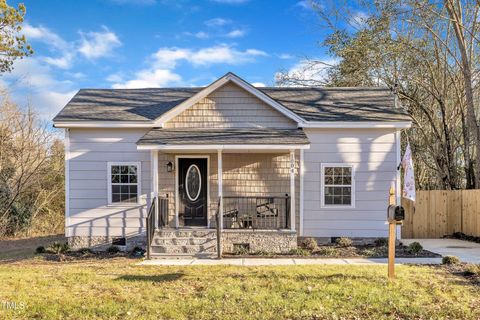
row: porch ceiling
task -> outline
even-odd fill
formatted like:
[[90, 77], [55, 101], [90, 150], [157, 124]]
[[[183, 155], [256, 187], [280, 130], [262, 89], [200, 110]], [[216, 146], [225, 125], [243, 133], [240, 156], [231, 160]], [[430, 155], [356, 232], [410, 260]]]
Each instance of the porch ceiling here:
[[168, 129], [158, 128], [151, 130], [140, 139], [137, 143], [138, 149], [162, 149], [169, 150], [189, 148], [198, 149], [241, 149], [245, 148], [262, 149], [270, 148], [281, 149], [304, 149], [309, 147], [309, 141], [302, 129], [273, 129], [269, 128], [237, 129], [228, 128], [222, 129]]

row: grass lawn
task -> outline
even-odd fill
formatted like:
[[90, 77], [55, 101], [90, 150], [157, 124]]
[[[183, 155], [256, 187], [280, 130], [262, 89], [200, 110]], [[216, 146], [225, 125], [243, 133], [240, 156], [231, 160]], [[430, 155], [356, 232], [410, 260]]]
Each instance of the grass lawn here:
[[473, 285], [463, 278], [453, 275], [441, 267], [397, 266], [397, 281], [390, 283], [386, 280], [386, 266], [293, 266], [271, 267], [201, 266], [177, 267], [147, 266], [135, 266], [136, 260], [117, 258], [63, 263], [31, 259], [10, 263], [0, 264], [0, 303], [15, 302], [19, 308], [12, 310], [0, 304], [0, 319], [64, 318], [71, 319], [97, 318], [102, 319], [212, 319], [376, 319], [437, 319], [441, 318], [462, 319], [480, 319], [480, 287]]

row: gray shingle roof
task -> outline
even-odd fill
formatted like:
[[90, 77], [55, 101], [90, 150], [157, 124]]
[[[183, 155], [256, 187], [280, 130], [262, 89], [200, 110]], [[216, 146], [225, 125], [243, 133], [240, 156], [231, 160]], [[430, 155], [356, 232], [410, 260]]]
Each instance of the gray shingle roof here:
[[284, 129], [280, 130], [276, 129], [234, 129], [230, 128], [220, 129], [160, 129], [156, 128], [151, 130], [142, 137], [137, 143], [139, 145], [147, 145], [151, 144], [162, 145], [189, 145], [193, 144], [198, 145], [210, 145], [208, 144], [221, 145], [252, 144], [259, 145], [263, 144], [268, 145], [274, 144], [301, 145], [309, 144], [309, 141], [302, 129]]
[[276, 87], [274, 88], [258, 88], [262, 91], [307, 121], [411, 121], [410, 117], [401, 109], [394, 107], [394, 95], [388, 88], [374, 87], [348, 87], [338, 88], [302, 87], [288, 88]]
[[53, 120], [59, 121], [151, 121], [174, 107], [189, 98], [203, 88], [152, 88], [150, 89], [81, 89], [67, 104]]
[[[394, 107], [394, 97], [388, 88], [331, 88], [311, 87], [307, 88], [299, 87], [271, 87], [267, 88], [257, 88], [307, 121], [410, 121], [410, 117], [400, 109]], [[139, 89], [81, 89], [54, 119], [54, 121], [137, 121], [141, 122], [152, 121], [203, 89], [202, 87], [195, 88], [161, 88]]]

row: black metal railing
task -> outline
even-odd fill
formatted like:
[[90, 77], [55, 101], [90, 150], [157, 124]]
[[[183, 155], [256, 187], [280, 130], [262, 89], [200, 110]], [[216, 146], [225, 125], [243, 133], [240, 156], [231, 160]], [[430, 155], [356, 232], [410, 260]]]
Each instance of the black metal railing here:
[[290, 197], [288, 194], [284, 196], [223, 196], [223, 229], [260, 229], [267, 230], [290, 229]]
[[222, 258], [222, 250], [221, 237], [220, 218], [220, 210], [221, 198], [219, 198], [217, 204], [217, 208], [215, 216], [216, 222], [215, 227], [216, 225], [216, 236], [217, 240], [216, 244], [217, 248], [217, 258], [220, 259]]
[[[155, 229], [163, 228], [168, 226], [169, 222], [168, 207], [168, 194], [164, 197], [158, 197], [153, 198], [151, 205], [148, 212], [146, 220], [147, 238], [147, 258], [150, 259], [150, 251], [152, 241], [155, 233]], [[157, 212], [156, 208], [158, 204], [158, 217]]]
[[159, 211], [158, 209], [159, 216], [158, 223], [157, 227], [160, 228], [168, 227], [169, 223], [168, 207], [169, 203], [168, 195], [164, 196], [166, 197], [159, 197], [158, 201], [159, 207]]
[[146, 249], [147, 254], [147, 258], [150, 259], [151, 244], [152, 242], [155, 230], [156, 207], [156, 198], [153, 198], [151, 205], [149, 209], [148, 214], [146, 220], [147, 243], [147, 251]]

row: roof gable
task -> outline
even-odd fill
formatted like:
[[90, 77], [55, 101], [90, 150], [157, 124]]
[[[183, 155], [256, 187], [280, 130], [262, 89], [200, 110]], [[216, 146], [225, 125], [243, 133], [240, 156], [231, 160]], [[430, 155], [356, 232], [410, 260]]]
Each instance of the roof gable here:
[[163, 123], [163, 128], [298, 128], [298, 122], [286, 117], [281, 113], [242, 88], [232, 82], [228, 82], [178, 115]]
[[202, 99], [203, 99], [221, 87], [230, 82], [234, 83], [241, 88], [247, 91], [265, 103], [278, 111], [286, 117], [298, 123], [304, 122], [302, 118], [261, 91], [234, 74], [229, 72], [225, 75], [189, 98], [168, 111], [155, 120], [155, 125], [160, 126], [194, 105]]

